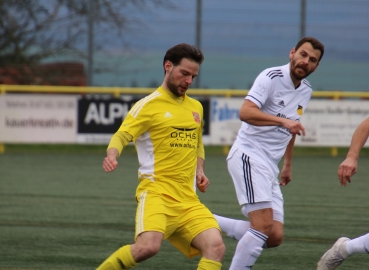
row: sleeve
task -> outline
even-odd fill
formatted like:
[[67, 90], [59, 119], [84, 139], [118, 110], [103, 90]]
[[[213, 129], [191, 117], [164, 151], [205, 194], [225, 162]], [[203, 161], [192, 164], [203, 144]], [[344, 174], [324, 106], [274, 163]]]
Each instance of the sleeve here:
[[256, 104], [260, 108], [264, 105], [270, 94], [272, 89], [272, 85], [271, 80], [267, 75], [266, 77], [266, 71], [263, 71], [263, 72], [259, 74], [257, 78], [255, 79], [254, 83], [245, 99], [247, 99], [251, 101]]
[[133, 106], [124, 120], [119, 129], [118, 132], [127, 132], [132, 136], [132, 140], [136, 140], [139, 137], [150, 128], [151, 125], [152, 115], [150, 103], [145, 103], [143, 104], [139, 101]]
[[130, 141], [132, 141], [132, 136], [128, 133], [124, 131], [117, 131], [112, 137], [108, 146], [107, 149], [114, 148], [118, 150], [119, 154], [120, 155], [124, 147], [127, 146]]
[[150, 108], [150, 103], [146, 103], [142, 104], [139, 100], [131, 109], [118, 130], [112, 137], [109, 144], [107, 149], [112, 148], [117, 149], [120, 155], [123, 149], [129, 142], [137, 139], [138, 137], [149, 129], [151, 124], [152, 114], [149, 114]]

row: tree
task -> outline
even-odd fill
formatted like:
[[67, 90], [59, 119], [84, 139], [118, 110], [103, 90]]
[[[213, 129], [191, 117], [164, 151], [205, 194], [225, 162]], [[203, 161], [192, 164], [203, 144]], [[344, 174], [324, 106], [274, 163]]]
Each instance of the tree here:
[[[130, 11], [137, 8], [143, 12], [150, 12], [158, 8], [175, 8], [175, 4], [167, 0], [0, 0], [0, 66], [13, 66], [32, 65], [48, 57], [66, 52], [77, 54], [82, 57], [86, 57], [88, 34], [89, 1], [93, 1], [94, 7], [93, 21], [97, 31], [104, 36], [110, 34], [121, 40], [122, 47], [127, 44], [123, 34], [142, 24], [139, 19], [130, 17]], [[104, 38], [96, 40], [96, 49], [102, 49], [109, 43]]]

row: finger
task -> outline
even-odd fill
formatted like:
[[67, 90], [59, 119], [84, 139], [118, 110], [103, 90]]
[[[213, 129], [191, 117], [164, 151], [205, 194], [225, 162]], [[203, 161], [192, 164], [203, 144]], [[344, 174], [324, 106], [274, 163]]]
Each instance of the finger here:
[[341, 186], [345, 186], [345, 182], [344, 178], [342, 174], [338, 174], [338, 177], [341, 184]]
[[104, 167], [107, 172], [111, 172], [111, 171], [115, 170], [115, 169], [117, 166], [117, 162], [112, 162], [108, 159], [105, 159], [103, 165], [104, 163]]
[[351, 175], [347, 174], [345, 178], [347, 182], [348, 181], [350, 184], [351, 182]]
[[343, 178], [349, 182], [351, 182], [351, 177], [353, 174], [352, 172], [354, 171], [350, 168], [344, 168], [343, 171]]
[[105, 172], [108, 172], [108, 170], [104, 164], [102, 164], [102, 168], [103, 168]]
[[105, 171], [106, 173], [107, 171], [107, 173], [111, 171], [111, 169], [107, 166], [103, 166], [103, 167]]

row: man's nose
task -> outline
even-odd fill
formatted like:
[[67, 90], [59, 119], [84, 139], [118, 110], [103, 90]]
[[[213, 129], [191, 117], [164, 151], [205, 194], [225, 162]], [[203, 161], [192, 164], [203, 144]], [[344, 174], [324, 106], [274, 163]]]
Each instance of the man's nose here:
[[303, 64], [306, 64], [306, 66], [309, 62], [309, 57], [308, 56], [303, 58], [302, 59]]
[[190, 85], [191, 83], [192, 85], [193, 80], [192, 76], [187, 76], [185, 80], [186, 83]]

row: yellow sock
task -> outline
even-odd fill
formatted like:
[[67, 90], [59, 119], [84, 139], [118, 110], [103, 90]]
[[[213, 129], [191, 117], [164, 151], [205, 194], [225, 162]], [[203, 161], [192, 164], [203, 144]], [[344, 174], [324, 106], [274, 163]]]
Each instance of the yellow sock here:
[[219, 262], [218, 262], [204, 258], [205, 257], [202, 257], [198, 265], [198, 266], [197, 270], [220, 270], [222, 266], [223, 265]]
[[116, 270], [129, 269], [133, 268], [138, 265], [137, 264], [134, 259], [131, 252], [130, 245], [127, 245], [122, 247], [116, 251], [101, 264], [96, 270]]

